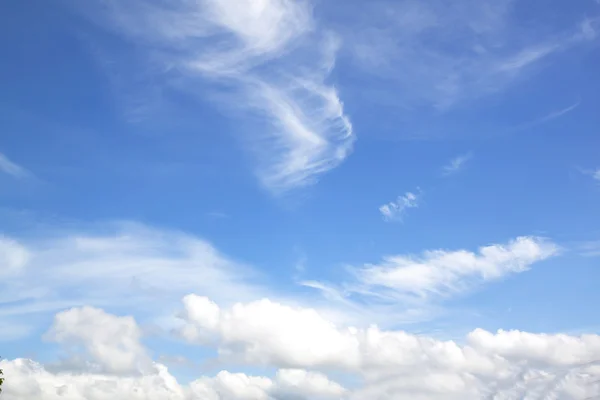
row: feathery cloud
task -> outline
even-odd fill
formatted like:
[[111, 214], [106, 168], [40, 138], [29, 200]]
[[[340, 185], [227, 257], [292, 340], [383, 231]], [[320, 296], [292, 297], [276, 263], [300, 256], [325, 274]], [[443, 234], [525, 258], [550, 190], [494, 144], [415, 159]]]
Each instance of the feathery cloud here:
[[506, 276], [527, 271], [532, 264], [556, 255], [560, 249], [554, 243], [535, 237], [519, 237], [504, 245], [498, 244], [481, 247], [477, 253], [464, 250], [453, 251], [437, 250], [424, 252], [421, 257], [402, 255], [385, 257], [383, 263], [366, 266], [356, 270], [359, 283], [373, 289], [373, 293], [392, 298], [406, 295], [427, 298], [431, 296], [449, 296], [469, 290], [478, 283], [500, 279]]
[[554, 55], [595, 40], [597, 35], [600, 18], [586, 18], [577, 26], [547, 27], [548, 34], [541, 36], [538, 29], [520, 25], [516, 16], [514, 0], [465, 0], [449, 3], [438, 0], [423, 2], [409, 0], [400, 2], [376, 2], [368, 10], [361, 6], [361, 12], [351, 12], [356, 19], [344, 32], [357, 64], [377, 79], [393, 82], [397, 99], [403, 106], [434, 108], [440, 110], [446, 110], [460, 103], [503, 91], [520, 78]]
[[134, 223], [117, 223], [88, 231], [54, 229], [42, 237], [22, 239], [0, 238], [0, 260], [7, 268], [0, 268], [0, 294], [0, 302], [7, 302], [0, 311], [0, 315], [10, 316], [43, 313], [67, 307], [80, 305], [101, 306], [114, 305], [131, 307], [135, 309], [145, 302], [159, 298], [165, 307], [192, 290], [201, 290], [205, 293], [226, 302], [257, 297], [260, 292], [256, 272], [247, 266], [230, 259], [221, 253], [205, 240], [175, 231], [161, 230]]
[[352, 151], [354, 136], [352, 126], [335, 87], [326, 81], [335, 64], [336, 53], [340, 45], [339, 38], [331, 32], [321, 28], [312, 15], [312, 7], [308, 1], [274, 0], [255, 1], [209, 0], [201, 2], [177, 1], [168, 4], [154, 1], [148, 2], [134, 0], [128, 3], [109, 1], [109, 20], [112, 26], [137, 43], [145, 45], [170, 72], [178, 72], [186, 82], [185, 89], [192, 91], [199, 86], [199, 80], [213, 83], [222, 92], [220, 98], [226, 108], [244, 110], [261, 118], [264, 123], [238, 133], [245, 135], [242, 141], [258, 159], [257, 174], [261, 182], [273, 192], [278, 193], [314, 183], [320, 175], [339, 165]]
[[442, 174], [445, 176], [453, 175], [463, 169], [466, 164], [472, 157], [472, 153], [466, 153], [468, 154], [461, 155], [454, 158], [446, 165], [442, 169]]
[[0, 171], [14, 178], [19, 179], [23, 179], [29, 177], [31, 174], [26, 169], [10, 160], [6, 155], [0, 153]]

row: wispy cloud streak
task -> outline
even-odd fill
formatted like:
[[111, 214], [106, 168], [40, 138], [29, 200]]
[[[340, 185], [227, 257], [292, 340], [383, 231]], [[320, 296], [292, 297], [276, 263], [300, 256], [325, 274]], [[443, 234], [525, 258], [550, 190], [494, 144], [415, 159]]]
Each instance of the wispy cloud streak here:
[[313, 18], [311, 5], [306, 1], [276, 0], [255, 1], [209, 0], [200, 2], [176, 1], [168, 4], [157, 2], [143, 2], [134, 0], [128, 3], [109, 1], [111, 21], [123, 32], [138, 43], [148, 45], [151, 53], [172, 71], [179, 71], [187, 80], [186, 89], [193, 91], [198, 78], [216, 84], [225, 91], [226, 108], [236, 108], [251, 112], [262, 118], [263, 124], [242, 130], [248, 135], [243, 142], [258, 159], [257, 176], [266, 187], [277, 193], [314, 183], [320, 175], [336, 167], [350, 154], [354, 140], [352, 126], [335, 87], [326, 81], [334, 65], [340, 39], [330, 32], [321, 29]]
[[464, 168], [466, 164], [472, 157], [472, 153], [466, 153], [468, 154], [461, 155], [451, 160], [447, 165], [442, 168], [442, 174], [445, 176], [449, 176], [454, 174], [460, 171]]
[[439, 110], [446, 110], [460, 103], [504, 90], [522, 76], [554, 55], [580, 45], [596, 40], [600, 20], [596, 18], [585, 18], [578, 26], [546, 27], [547, 34], [543, 36], [539, 32], [521, 24], [514, 11], [517, 2], [513, 0], [462, 0], [449, 3], [437, 0], [423, 2], [407, 0], [392, 3], [374, 2], [372, 7], [360, 12], [352, 10], [357, 20], [346, 33], [352, 44], [352, 53], [358, 65], [378, 79], [393, 83], [398, 101], [406, 107], [429, 107]]
[[463, 292], [471, 288], [475, 283], [496, 280], [508, 275], [526, 271], [531, 264], [558, 254], [558, 248], [555, 244], [536, 237], [520, 237], [506, 244], [497, 244], [481, 247], [477, 253], [463, 250], [455, 251], [436, 250], [425, 252], [421, 257], [405, 256], [401, 255], [386, 257], [381, 264], [369, 265], [356, 271], [360, 282], [370, 287], [378, 287], [382, 293], [408, 295], [424, 298], [432, 296], [446, 296]]
[[31, 176], [30, 172], [21, 166], [17, 164], [12, 161], [6, 156], [0, 152], [0, 171], [14, 178], [19, 179], [23, 179], [27, 178]]

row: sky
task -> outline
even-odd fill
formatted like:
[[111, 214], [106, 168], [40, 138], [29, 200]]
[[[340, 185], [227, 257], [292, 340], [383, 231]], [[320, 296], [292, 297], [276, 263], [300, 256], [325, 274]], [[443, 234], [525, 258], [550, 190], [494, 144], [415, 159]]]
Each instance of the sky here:
[[600, 72], [600, 2], [592, 0], [422, 0], [325, 1], [321, 0], [9, 0], [0, 2], [0, 368], [4, 371], [3, 400], [123, 400], [128, 399], [215, 400], [600, 399], [600, 318], [595, 306], [600, 303]]

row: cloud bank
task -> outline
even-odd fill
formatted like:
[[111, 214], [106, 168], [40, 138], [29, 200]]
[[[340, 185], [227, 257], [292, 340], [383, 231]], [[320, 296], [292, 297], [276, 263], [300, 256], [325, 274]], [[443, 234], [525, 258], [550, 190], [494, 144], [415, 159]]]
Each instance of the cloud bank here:
[[[87, 364], [78, 371], [53, 372], [39, 363], [26, 359], [2, 360], [0, 364], [7, 378], [3, 394], [7, 400], [52, 399], [86, 400], [121, 399], [225, 400], [376, 399], [477, 399], [486, 398], [509, 399], [585, 399], [598, 394], [600, 371], [600, 335], [536, 334], [518, 331], [499, 331], [495, 333], [477, 329], [468, 334], [462, 344], [452, 341], [442, 341], [401, 331], [384, 331], [375, 326], [364, 329], [337, 326], [312, 309], [294, 308], [266, 300], [237, 304], [225, 310], [205, 297], [189, 295], [184, 299], [183, 332], [192, 345], [217, 346], [219, 357], [237, 358], [251, 365], [268, 365], [277, 368], [273, 378], [223, 371], [212, 377], [200, 377], [187, 384], [180, 384], [165, 366], [156, 362], [148, 364], [147, 352], [140, 342], [139, 328], [133, 318], [113, 315], [90, 307], [70, 309], [57, 315], [49, 334], [67, 347], [71, 339], [82, 342]], [[325, 371], [337, 371], [352, 379], [352, 387], [331, 380]], [[105, 373], [97, 372], [98, 367], [105, 368]], [[145, 370], [134, 367], [146, 364]], [[203, 339], [212, 336], [212, 342]]]

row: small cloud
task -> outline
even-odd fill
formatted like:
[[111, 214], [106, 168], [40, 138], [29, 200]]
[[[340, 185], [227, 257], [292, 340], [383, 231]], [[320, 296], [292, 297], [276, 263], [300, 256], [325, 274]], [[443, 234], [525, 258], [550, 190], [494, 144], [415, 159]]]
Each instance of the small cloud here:
[[418, 200], [420, 195], [420, 191], [417, 193], [407, 192], [403, 195], [398, 197], [395, 201], [385, 204], [379, 207], [379, 210], [383, 217], [385, 221], [389, 222], [394, 221], [401, 221], [404, 214], [408, 208], [418, 208]]
[[442, 168], [442, 172], [444, 176], [452, 175], [458, 172], [463, 169], [465, 165], [472, 157], [472, 153], [469, 153], [456, 157], [453, 159], [446, 165]]
[[599, 168], [592, 173], [592, 177], [596, 180], [600, 182], [600, 168]]
[[0, 171], [14, 178], [19, 179], [24, 179], [31, 176], [31, 173], [24, 168], [10, 160], [8, 157], [1, 153], [0, 154]]

